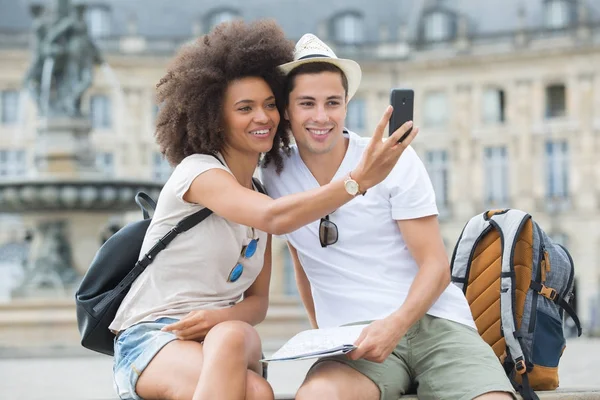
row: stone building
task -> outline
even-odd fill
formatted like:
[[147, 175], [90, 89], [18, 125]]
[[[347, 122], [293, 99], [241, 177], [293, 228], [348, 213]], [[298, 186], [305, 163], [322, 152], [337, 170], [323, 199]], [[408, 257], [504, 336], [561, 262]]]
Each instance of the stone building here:
[[[153, 123], [157, 108], [153, 100], [154, 87], [177, 48], [220, 22], [236, 18], [251, 20], [265, 17], [277, 20], [292, 40], [312, 31], [331, 44], [339, 56], [357, 60], [364, 70], [360, 90], [348, 106], [347, 127], [368, 136], [389, 101], [390, 88], [407, 87], [415, 90], [415, 120], [422, 130], [414, 146], [426, 164], [436, 192], [444, 239], [450, 254], [464, 224], [471, 216], [490, 208], [513, 207], [529, 211], [553, 237], [570, 249], [576, 264], [578, 313], [587, 326], [600, 324], [600, 161], [594, 159], [600, 149], [600, 4], [593, 0], [429, 0], [351, 0], [324, 2], [315, 0], [243, 1], [178, 0], [175, 7], [161, 0], [97, 0], [75, 2], [88, 4], [88, 28], [105, 55], [108, 64], [99, 69], [85, 103], [93, 126], [92, 139], [97, 151], [97, 163], [107, 176], [167, 180], [171, 170], [159, 153], [153, 139]], [[30, 58], [30, 1], [0, 0], [0, 179], [16, 179], [27, 174], [33, 162], [34, 132], [34, 109], [21, 94], [21, 82]], [[295, 295], [293, 272], [284, 244], [277, 241], [272, 290], [277, 299]], [[19, 216], [2, 216], [2, 241], [14, 240], [20, 225]], [[300, 310], [289, 306], [284, 313], [295, 313]]]

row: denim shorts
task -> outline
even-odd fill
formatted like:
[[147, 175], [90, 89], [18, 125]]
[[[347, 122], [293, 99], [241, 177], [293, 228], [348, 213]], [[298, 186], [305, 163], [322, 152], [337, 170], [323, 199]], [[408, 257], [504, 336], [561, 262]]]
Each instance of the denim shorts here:
[[174, 340], [178, 340], [172, 332], [162, 332], [161, 328], [177, 321], [176, 319], [168, 318], [161, 318], [153, 322], [145, 322], [134, 325], [124, 331], [115, 339], [114, 350], [114, 363], [113, 367], [114, 385], [116, 391], [120, 399], [124, 399], [144, 400], [135, 392], [135, 388], [140, 375], [159, 351], [167, 344]]

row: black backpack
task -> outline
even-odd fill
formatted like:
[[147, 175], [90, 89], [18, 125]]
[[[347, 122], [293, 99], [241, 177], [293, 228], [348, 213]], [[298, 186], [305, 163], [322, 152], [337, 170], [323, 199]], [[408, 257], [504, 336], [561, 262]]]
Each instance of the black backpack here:
[[[144, 219], [126, 225], [107, 240], [97, 252], [76, 293], [75, 298], [78, 326], [81, 337], [81, 344], [88, 349], [111, 356], [114, 355], [114, 341], [115, 335], [108, 328], [114, 319], [117, 311], [133, 282], [152, 262], [158, 253], [164, 249], [177, 235], [190, 229], [204, 220], [213, 212], [209, 209], [205, 208], [183, 219], [151, 248], [145, 256], [138, 260], [144, 238], [151, 220], [147, 205], [155, 210], [156, 204], [147, 194], [141, 192], [136, 194], [135, 200], [142, 210]], [[266, 194], [263, 186], [257, 179], [253, 178], [254, 184], [261, 193]]]

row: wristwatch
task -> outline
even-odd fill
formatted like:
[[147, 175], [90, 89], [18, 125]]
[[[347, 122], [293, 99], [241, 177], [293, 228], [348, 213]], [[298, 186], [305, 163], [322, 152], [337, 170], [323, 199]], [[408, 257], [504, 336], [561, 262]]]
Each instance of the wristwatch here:
[[352, 196], [355, 196], [359, 194], [365, 195], [366, 191], [361, 193], [360, 190], [359, 184], [351, 177], [351, 173], [349, 173], [344, 183], [345, 190]]

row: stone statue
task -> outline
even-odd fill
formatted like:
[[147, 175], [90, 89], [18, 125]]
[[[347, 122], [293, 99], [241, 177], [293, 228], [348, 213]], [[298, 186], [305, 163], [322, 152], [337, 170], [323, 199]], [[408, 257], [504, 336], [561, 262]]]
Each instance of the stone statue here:
[[28, 240], [29, 256], [25, 261], [23, 278], [20, 283], [13, 291], [13, 295], [20, 296], [25, 295], [29, 292], [33, 292], [41, 288], [50, 288], [56, 291], [64, 292], [67, 285], [71, 284], [77, 280], [77, 273], [73, 267], [72, 250], [67, 237], [67, 222], [62, 220], [41, 223], [35, 235], [30, 236]]
[[42, 112], [43, 106], [41, 103], [41, 84], [42, 70], [44, 61], [42, 57], [42, 43], [46, 34], [47, 27], [43, 17], [43, 7], [39, 5], [33, 5], [31, 8], [31, 13], [33, 17], [33, 52], [33, 59], [29, 68], [25, 76], [25, 80], [24, 87], [28, 89], [36, 102], [39, 112]]
[[39, 114], [48, 117], [81, 117], [81, 99], [84, 93], [92, 84], [94, 66], [104, 63], [102, 57], [97, 47], [89, 36], [85, 19], [85, 5], [72, 6], [69, 0], [56, 0], [55, 5], [51, 12], [47, 16], [41, 6], [33, 6], [31, 10], [34, 20], [33, 61], [26, 75], [24, 84], [36, 102]]

